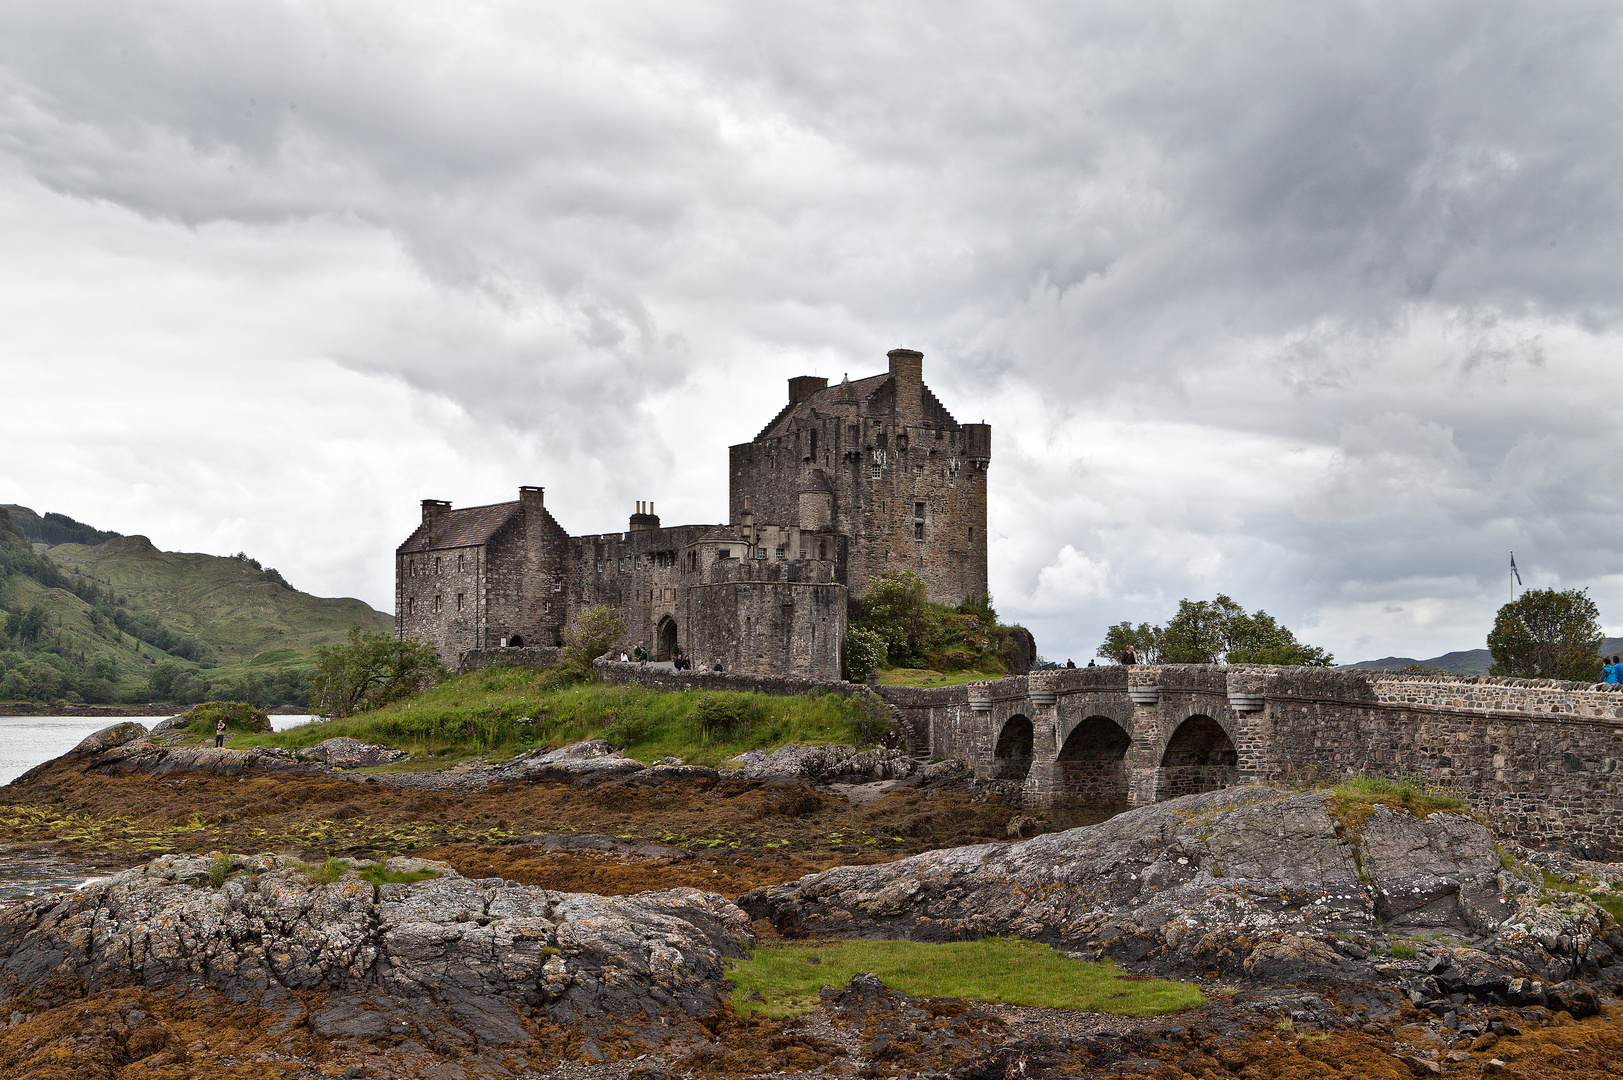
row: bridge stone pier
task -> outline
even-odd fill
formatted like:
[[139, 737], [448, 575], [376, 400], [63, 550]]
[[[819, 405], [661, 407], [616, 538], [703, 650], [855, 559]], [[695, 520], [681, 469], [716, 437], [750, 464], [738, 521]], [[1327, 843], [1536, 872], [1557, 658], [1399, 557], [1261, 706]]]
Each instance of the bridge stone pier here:
[[1143, 665], [1054, 670], [940, 689], [878, 688], [911, 730], [917, 748], [935, 758], [961, 757], [986, 782], [1029, 808], [1093, 819], [1177, 796], [1251, 782], [1288, 785], [1336, 780], [1359, 772], [1413, 780], [1458, 794], [1493, 825], [1533, 846], [1550, 845], [1593, 857], [1623, 858], [1623, 803], [1618, 762], [1623, 759], [1623, 694], [1618, 687], [1515, 679], [1404, 676], [1390, 673], [1261, 666]]

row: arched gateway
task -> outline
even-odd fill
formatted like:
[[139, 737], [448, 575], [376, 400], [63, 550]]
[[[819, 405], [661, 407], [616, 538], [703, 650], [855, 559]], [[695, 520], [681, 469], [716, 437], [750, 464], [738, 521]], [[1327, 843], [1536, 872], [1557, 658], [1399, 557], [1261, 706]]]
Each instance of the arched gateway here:
[[1122, 812], [1129, 807], [1129, 789], [1126, 759], [1132, 744], [1131, 736], [1115, 721], [1105, 716], [1089, 716], [1070, 732], [1059, 751], [1058, 802], [1064, 807], [1106, 815]]
[[1024, 781], [1030, 771], [1033, 759], [1034, 731], [1031, 719], [1018, 713], [1005, 722], [996, 742], [991, 780]]
[[1225, 730], [1209, 716], [1195, 715], [1183, 721], [1169, 738], [1161, 763], [1161, 774], [1156, 793], [1157, 801], [1230, 787], [1238, 780], [1238, 755], [1233, 742]]

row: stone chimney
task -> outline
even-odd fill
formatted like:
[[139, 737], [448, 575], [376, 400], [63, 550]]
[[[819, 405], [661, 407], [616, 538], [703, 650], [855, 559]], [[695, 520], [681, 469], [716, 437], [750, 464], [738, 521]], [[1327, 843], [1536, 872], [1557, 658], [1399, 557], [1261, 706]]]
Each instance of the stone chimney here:
[[421, 501], [422, 515], [422, 524], [425, 529], [429, 545], [432, 545], [435, 520], [451, 510], [451, 502], [443, 500], [425, 499]]
[[890, 363], [889, 372], [895, 382], [895, 399], [898, 421], [904, 428], [921, 426], [923, 419], [922, 353], [912, 350], [898, 348], [887, 353]]
[[813, 376], [801, 376], [788, 379], [789, 405], [797, 405], [819, 391], [828, 388], [828, 378]]
[[650, 502], [637, 501], [636, 510], [630, 518], [628, 531], [632, 532], [657, 530], [660, 526], [660, 519], [653, 513], [654, 503]]
[[532, 507], [539, 509], [544, 508], [544, 488], [537, 486], [519, 486], [519, 501], [524, 508], [528, 509]]

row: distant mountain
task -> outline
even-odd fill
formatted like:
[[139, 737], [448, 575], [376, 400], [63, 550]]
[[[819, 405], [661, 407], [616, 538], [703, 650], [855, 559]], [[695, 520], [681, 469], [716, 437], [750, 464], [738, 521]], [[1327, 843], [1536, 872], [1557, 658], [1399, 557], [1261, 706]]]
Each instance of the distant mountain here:
[[6, 511], [30, 542], [51, 545], [66, 543], [97, 544], [120, 537], [121, 533], [98, 530], [63, 514], [48, 512], [42, 516], [35, 513], [32, 509], [15, 504], [0, 504], [0, 510]]
[[[93, 702], [193, 701], [228, 695], [266, 705], [304, 703], [306, 675], [320, 646], [341, 640], [355, 624], [373, 630], [392, 631], [393, 619], [357, 599], [324, 599], [293, 589], [276, 573], [243, 554], [228, 557], [159, 551], [145, 536], [120, 536], [57, 514], [38, 515], [25, 508], [8, 506], [0, 518], [0, 701], [83, 700]], [[50, 537], [79, 537], [52, 544]]]
[[[1487, 675], [1492, 662], [1490, 652], [1484, 648], [1451, 652], [1425, 660], [1391, 656], [1382, 659], [1362, 661], [1341, 666], [1337, 670], [1356, 670], [1393, 671], [1414, 665], [1445, 670], [1459, 675]], [[1623, 637], [1604, 638], [1599, 653], [1603, 656], [1623, 654]]]

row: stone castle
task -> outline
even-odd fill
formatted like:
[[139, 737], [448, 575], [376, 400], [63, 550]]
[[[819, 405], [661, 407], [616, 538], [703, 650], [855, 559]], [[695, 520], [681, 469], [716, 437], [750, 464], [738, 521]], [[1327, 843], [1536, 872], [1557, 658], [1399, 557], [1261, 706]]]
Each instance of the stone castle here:
[[925, 581], [931, 602], [953, 605], [987, 590], [987, 471], [991, 454], [989, 425], [958, 423], [923, 382], [923, 354], [896, 348], [883, 374], [830, 386], [828, 379], [804, 375], [788, 381], [788, 402], [754, 439], [729, 450], [729, 524], [662, 526], [650, 503], [638, 503], [625, 531], [572, 537], [549, 513], [540, 487], [520, 487], [517, 501], [459, 509], [441, 500], [423, 500], [421, 524], [396, 552], [396, 633], [430, 642], [453, 668], [470, 652], [508, 647], [554, 647], [574, 615], [597, 604], [610, 605], [624, 616], [626, 629], [617, 651], [646, 647], [658, 661], [680, 653], [707, 667], [719, 661], [726, 670], [839, 679], [848, 614], [873, 575], [909, 569]]

